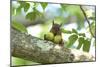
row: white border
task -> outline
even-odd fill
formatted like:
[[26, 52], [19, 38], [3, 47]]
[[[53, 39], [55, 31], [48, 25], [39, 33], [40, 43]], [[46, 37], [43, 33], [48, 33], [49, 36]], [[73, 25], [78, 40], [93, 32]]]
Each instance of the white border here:
[[10, 65], [10, 0], [6, 0], [5, 2], [5, 0], [1, 0], [0, 3], [0, 66], [3, 67], [9, 67]]
[[[0, 66], [3, 67], [11, 67], [9, 66], [10, 64], [10, 0], [1, 0], [0, 3]], [[96, 0], [88, 0], [89, 1], [87, 4], [87, 0], [59, 0], [60, 1], [56, 0], [47, 0], [50, 2], [51, 2], [61, 3], [59, 2], [64, 3], [76, 4], [74, 3], [80, 4], [95, 5], [96, 5], [97, 10], [96, 11], [97, 16], [95, 17], [97, 18], [96, 25], [96, 30], [97, 28], [96, 33], [96, 48], [97, 46], [96, 53], [97, 53], [96, 56], [96, 62], [77, 63], [60, 64], [46, 65], [32, 66], [31, 67], [85, 67], [83, 66], [92, 67], [98, 67], [100, 64], [100, 29], [99, 31], [100, 27], [100, 7], [99, 7], [100, 5], [99, 0], [98, 1]], [[46, 0], [33, 0], [36, 1], [46, 2], [48, 1]], [[29, 67], [31, 66], [27, 66]]]

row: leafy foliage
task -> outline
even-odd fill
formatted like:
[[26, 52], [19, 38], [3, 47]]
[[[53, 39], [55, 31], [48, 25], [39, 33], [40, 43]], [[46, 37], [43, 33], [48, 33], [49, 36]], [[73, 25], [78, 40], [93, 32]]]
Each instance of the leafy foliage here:
[[33, 64], [37, 64], [37, 63], [30, 61], [19, 58], [15, 57], [12, 57], [13, 61], [12, 59], [12, 64], [13, 66], [18, 65], [18, 66], [21, 65], [28, 65], [31, 64], [29, 65]]
[[67, 47], [70, 47], [74, 44], [78, 37], [75, 33], [73, 36], [72, 34], [69, 38], [67, 45]]
[[17, 30], [21, 32], [27, 33], [27, 29], [26, 28], [23, 24], [13, 21], [11, 24], [12, 27]]
[[79, 33], [74, 29], [72, 29], [72, 33], [77, 33], [75, 34]]
[[30, 7], [30, 4], [26, 2], [18, 1], [20, 5], [16, 10], [16, 13], [17, 15], [21, 13], [21, 9], [24, 8], [24, 11], [27, 12]]
[[85, 33], [80, 33], [77, 35], [85, 37]]
[[16, 13], [17, 15], [21, 13], [21, 11], [22, 7], [20, 6], [16, 9]]
[[85, 41], [84, 39], [83, 51], [89, 52], [90, 48], [91, 40], [90, 42], [87, 38]]
[[20, 5], [20, 8], [24, 8], [24, 11], [27, 12], [30, 6], [30, 4], [26, 2], [19, 1]]
[[81, 37], [78, 39], [79, 45], [78, 43], [77, 49], [80, 49], [81, 48], [83, 43], [84, 43], [84, 39], [85, 38]]
[[74, 29], [73, 28], [71, 32], [70, 30], [70, 33], [69, 32], [69, 31], [62, 28], [62, 32], [68, 34], [72, 34], [71, 35], [70, 37], [69, 35], [69, 40], [68, 40], [66, 45], [67, 45], [68, 48], [72, 47], [74, 43], [78, 40], [78, 47], [77, 45], [76, 49], [80, 49], [82, 46], [83, 44], [83, 51], [89, 52], [90, 47], [91, 43], [91, 41], [89, 41], [87, 37], [86, 38], [85, 33], [78, 33], [78, 31]]
[[66, 30], [63, 28], [61, 28], [61, 30], [63, 33], [70, 34], [72, 33], [72, 31]]
[[38, 10], [34, 8], [34, 11], [29, 13], [26, 15], [26, 19], [35, 20], [36, 18], [41, 16], [41, 14]]
[[45, 9], [48, 4], [46, 3], [41, 3], [41, 5], [43, 9], [44, 11]]

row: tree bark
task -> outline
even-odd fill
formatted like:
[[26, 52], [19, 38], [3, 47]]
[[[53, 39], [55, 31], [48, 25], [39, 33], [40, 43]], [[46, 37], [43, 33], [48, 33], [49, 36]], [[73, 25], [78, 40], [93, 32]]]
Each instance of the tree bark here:
[[11, 52], [12, 56], [20, 58], [31, 61], [43, 64], [58, 63], [72, 62], [89, 61], [95, 61], [95, 58], [91, 55], [85, 52], [80, 52], [79, 50], [66, 48], [65, 47], [61, 47], [56, 44], [52, 43], [54, 42], [44, 40], [30, 35], [31, 34], [22, 33], [16, 30], [12, 29], [11, 30]]

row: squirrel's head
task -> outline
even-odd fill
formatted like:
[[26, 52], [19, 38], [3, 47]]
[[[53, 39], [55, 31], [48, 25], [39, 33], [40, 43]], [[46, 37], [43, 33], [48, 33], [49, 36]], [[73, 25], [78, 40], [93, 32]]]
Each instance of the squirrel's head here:
[[56, 23], [55, 24], [53, 20], [52, 27], [52, 29], [56, 31], [54, 32], [60, 31], [60, 29], [61, 25]]

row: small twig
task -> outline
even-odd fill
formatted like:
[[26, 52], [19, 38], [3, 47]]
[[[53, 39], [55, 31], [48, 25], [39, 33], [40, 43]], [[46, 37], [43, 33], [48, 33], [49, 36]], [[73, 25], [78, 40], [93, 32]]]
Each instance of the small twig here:
[[93, 38], [94, 37], [95, 39], [95, 36], [92, 32], [91, 25], [89, 21], [85, 12], [81, 5], [80, 4], [80, 8], [83, 13], [86, 20], [89, 26], [89, 30]]

